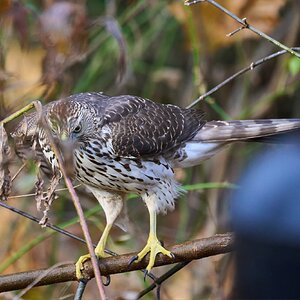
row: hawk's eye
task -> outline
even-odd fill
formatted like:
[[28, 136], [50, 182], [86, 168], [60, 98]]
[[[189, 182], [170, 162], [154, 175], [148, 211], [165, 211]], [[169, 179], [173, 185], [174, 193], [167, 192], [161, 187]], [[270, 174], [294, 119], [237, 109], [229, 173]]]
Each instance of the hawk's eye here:
[[75, 128], [73, 132], [75, 133], [79, 133], [81, 131], [82, 127], [79, 123]]

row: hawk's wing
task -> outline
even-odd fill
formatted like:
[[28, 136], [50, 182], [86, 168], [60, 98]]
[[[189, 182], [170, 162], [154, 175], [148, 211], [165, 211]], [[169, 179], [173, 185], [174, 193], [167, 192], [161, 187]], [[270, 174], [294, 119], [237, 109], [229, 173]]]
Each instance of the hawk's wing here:
[[102, 111], [103, 117], [101, 127], [107, 125], [111, 131], [112, 145], [116, 155], [121, 156], [132, 156], [136, 157], [147, 156], [155, 156], [166, 152], [193, 138], [198, 131], [205, 123], [202, 112], [198, 110], [188, 109], [182, 109], [176, 106], [159, 104], [143, 98], [125, 95], [127, 96], [123, 96], [111, 97], [107, 107]]

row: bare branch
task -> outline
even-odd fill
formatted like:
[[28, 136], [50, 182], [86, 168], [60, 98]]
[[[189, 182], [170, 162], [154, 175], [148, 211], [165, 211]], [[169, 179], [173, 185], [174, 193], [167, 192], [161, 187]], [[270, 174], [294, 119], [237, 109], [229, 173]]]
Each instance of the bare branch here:
[[[233, 247], [233, 237], [231, 233], [221, 234], [212, 237], [191, 241], [170, 247], [170, 251], [176, 256], [174, 258], [170, 258], [161, 254], [156, 257], [155, 267], [159, 266], [172, 264], [180, 262], [188, 262], [192, 260], [199, 259], [215, 255], [227, 253], [231, 251]], [[105, 276], [113, 274], [121, 273], [143, 269], [148, 265], [148, 257], [142, 261], [129, 265], [127, 264], [136, 253], [122, 255], [101, 259], [99, 262], [99, 267], [101, 271], [101, 275]], [[26, 288], [30, 284], [38, 277], [45, 273], [45, 269], [39, 270], [19, 273], [8, 275], [0, 276], [0, 292], [8, 291]], [[68, 265], [56, 268], [43, 277], [36, 285], [37, 286], [47, 285], [57, 283], [77, 280], [75, 273], [75, 268], [74, 264], [68, 264]], [[85, 264], [85, 272], [87, 277], [94, 277], [93, 268], [91, 262], [87, 261]]]
[[[272, 59], [287, 53], [287, 51], [285, 50], [281, 50], [281, 51], [274, 53], [259, 60], [251, 63], [249, 66], [239, 71], [222, 82], [216, 86], [215, 87], [199, 97], [195, 100], [189, 105], [188, 104], [187, 108], [190, 108], [194, 106], [207, 97], [214, 93], [221, 88], [239, 76], [247, 72], [252, 70], [256, 67]], [[300, 47], [291, 48], [296, 51], [300, 51]]]
[[195, 4], [199, 2], [207, 2], [214, 6], [229, 16], [242, 25], [242, 28], [248, 29], [263, 38], [274, 44], [282, 49], [286, 50], [287, 52], [300, 58], [300, 53], [298, 53], [291, 48], [288, 47], [261, 31], [249, 24], [246, 20], [246, 18], [241, 19], [225, 8], [214, 0], [186, 0], [184, 5], [190, 5]]
[[[40, 219], [25, 212], [9, 205], [6, 203], [0, 201], [0, 206], [11, 211], [20, 215], [30, 220], [39, 224], [40, 220]], [[46, 223], [46, 227], [53, 230], [59, 233], [67, 236], [78, 241], [86, 244], [86, 242], [85, 240], [70, 232], [55, 225], [49, 224], [51, 223]], [[116, 256], [117, 254], [111, 250], [105, 249], [105, 253], [110, 254], [108, 255]], [[95, 247], [96, 247], [96, 245], [92, 245]]]
[[191, 262], [192, 261], [184, 261], [186, 262], [181, 262], [176, 265], [168, 271], [161, 276], [155, 280], [155, 282], [148, 287], [142, 291], [137, 295], [137, 299], [139, 299], [141, 298], [152, 290], [156, 287], [159, 288], [164, 281], [165, 281], [183, 268]]

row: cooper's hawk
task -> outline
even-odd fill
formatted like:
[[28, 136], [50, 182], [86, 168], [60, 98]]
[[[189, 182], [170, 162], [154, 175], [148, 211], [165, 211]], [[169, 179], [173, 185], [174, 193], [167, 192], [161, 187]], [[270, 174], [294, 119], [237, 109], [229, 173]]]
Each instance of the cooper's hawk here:
[[[82, 93], [52, 102], [44, 106], [44, 114], [53, 132], [54, 137], [72, 142], [73, 146], [73, 158], [76, 179], [85, 185], [95, 196], [103, 208], [106, 216], [107, 224], [95, 251], [97, 257], [103, 257], [108, 234], [113, 224], [122, 211], [124, 198], [126, 193], [135, 193], [141, 196], [149, 211], [150, 219], [150, 233], [146, 245], [136, 258], [139, 262], [150, 251], [150, 260], [147, 268], [148, 272], [153, 267], [156, 255], [162, 253], [168, 256], [172, 256], [171, 252], [165, 249], [160, 243], [156, 234], [156, 213], [163, 213], [174, 208], [174, 200], [181, 194], [180, 185], [175, 181], [173, 168], [178, 167], [182, 168], [194, 166], [209, 158], [222, 148], [232, 142], [253, 139], [289, 131], [300, 128], [300, 119], [284, 119], [229, 121], [215, 121], [205, 122], [202, 111], [191, 109], [183, 109], [176, 106], [159, 104], [143, 98], [128, 95], [112, 97], [99, 93]], [[38, 132], [34, 130], [37, 125], [37, 113], [32, 113], [23, 120], [12, 135], [17, 138], [27, 133], [27, 140], [36, 137], [39, 142], [41, 150], [54, 170], [59, 166], [44, 131], [40, 126]], [[77, 275], [80, 279], [84, 261], [88, 260], [89, 254], [80, 258], [76, 265]]]

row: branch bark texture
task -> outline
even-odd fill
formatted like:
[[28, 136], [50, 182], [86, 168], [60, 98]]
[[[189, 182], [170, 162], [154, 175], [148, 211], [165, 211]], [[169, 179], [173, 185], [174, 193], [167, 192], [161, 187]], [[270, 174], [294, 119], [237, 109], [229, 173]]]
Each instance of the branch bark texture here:
[[[155, 267], [159, 266], [172, 264], [186, 261], [186, 262], [211, 256], [226, 253], [231, 251], [233, 247], [233, 237], [231, 233], [221, 234], [207, 238], [190, 241], [182, 244], [175, 245], [168, 249], [173, 252], [175, 256], [173, 259], [162, 255], [158, 255], [155, 263]], [[38, 277], [42, 279], [35, 285], [38, 286], [47, 285], [64, 282], [77, 280], [75, 274], [75, 264], [68, 264], [50, 271], [46, 269], [17, 273], [8, 275], [0, 276], [0, 292], [16, 290], [25, 288], [30, 284]], [[133, 253], [112, 257], [104, 258], [99, 261], [99, 266], [102, 276], [110, 275], [143, 269], [148, 265], [148, 258], [144, 259], [142, 262], [134, 263], [128, 266], [128, 261], [137, 253]], [[90, 261], [86, 261], [84, 273], [87, 278], [93, 278], [94, 276], [92, 265]]]

